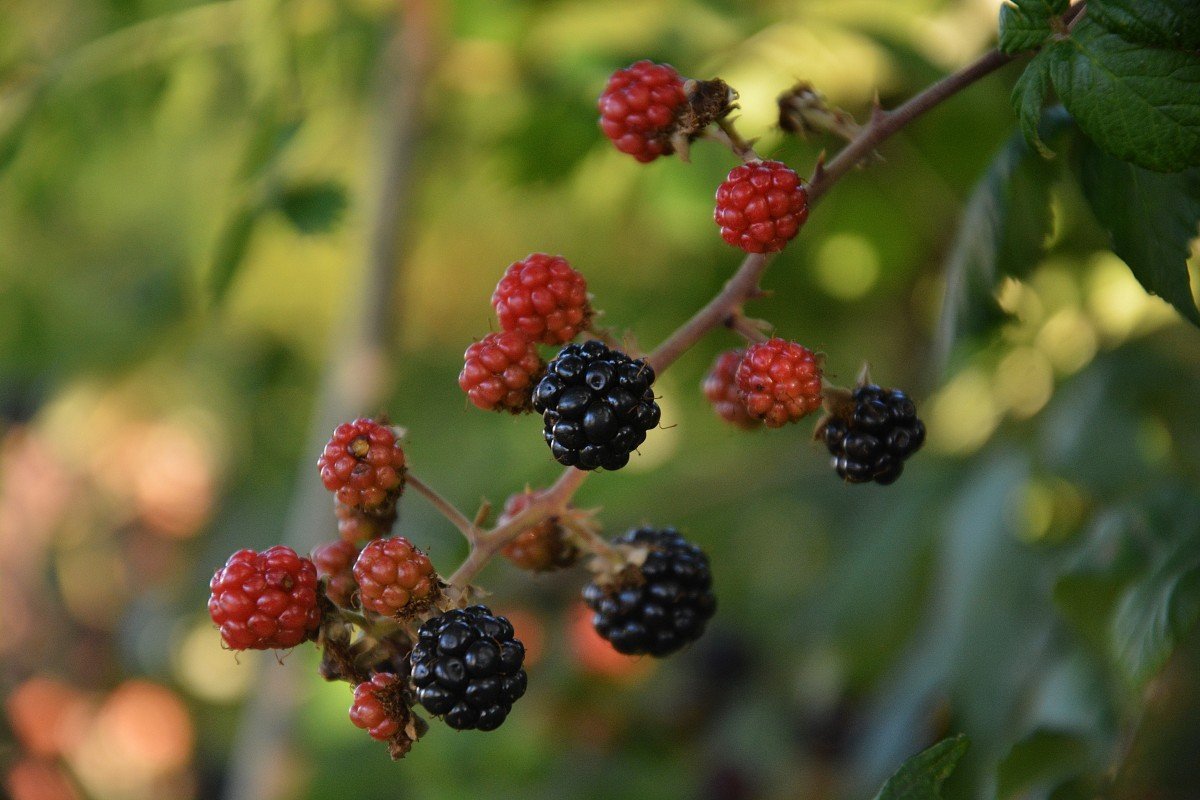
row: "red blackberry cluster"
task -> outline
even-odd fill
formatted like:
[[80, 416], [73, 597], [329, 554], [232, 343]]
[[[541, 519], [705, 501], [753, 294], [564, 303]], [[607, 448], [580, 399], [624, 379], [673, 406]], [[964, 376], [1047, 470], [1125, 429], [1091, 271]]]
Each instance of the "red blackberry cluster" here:
[[630, 453], [646, 439], [646, 432], [659, 424], [661, 413], [651, 387], [655, 378], [654, 370], [643, 360], [636, 360], [595, 340], [566, 346], [548, 366], [547, 372], [534, 390], [533, 405], [544, 416], [544, 438], [554, 457], [561, 464], [587, 470], [602, 468], [615, 471], [628, 463]]
[[702, 384], [702, 390], [706, 398], [720, 417], [731, 424], [744, 429], [753, 429], [761, 426], [761, 420], [750, 416], [736, 382], [736, 374], [746, 351], [739, 349], [724, 351], [717, 358]]
[[475, 729], [489, 731], [499, 727], [507, 717], [513, 704], [525, 693], [527, 678], [523, 665], [525, 650], [507, 619], [493, 614], [486, 606], [477, 605], [461, 610], [453, 610], [428, 620], [419, 629], [417, 642], [410, 655], [412, 681], [417, 688], [417, 700], [431, 714], [442, 717], [447, 724], [458, 730]]
[[428, 608], [441, 594], [441, 583], [429, 558], [403, 536], [370, 541], [363, 549], [353, 566], [353, 573], [358, 585], [360, 602], [363, 608], [389, 617], [409, 617]]
[[397, 675], [380, 672], [373, 675], [370, 680], [359, 684], [354, 689], [354, 699], [348, 715], [354, 725], [367, 731], [372, 738], [381, 741], [392, 740], [402, 729], [407, 720], [408, 712], [403, 702], [401, 681]]
[[779, 338], [773, 338], [765, 342], [755, 343], [748, 348], [737, 369], [736, 378], [737, 389], [748, 415], [754, 419], [762, 420], [766, 426], [776, 428], [798, 420], [820, 407], [822, 400], [822, 372], [819, 357], [802, 345]]
[[601, 114], [600, 125], [604, 133], [621, 152], [631, 155], [640, 162], [649, 162], [660, 156], [672, 153], [671, 137], [677, 117], [688, 103], [682, 79], [672, 66], [642, 60], [616, 72], [611, 76], [597, 103]]
[[336, 494], [337, 500], [346, 506], [362, 508], [366, 510], [383, 509], [393, 504], [403, 488], [405, 469], [405, 456], [391, 428], [369, 419], [361, 418], [337, 427], [318, 460], [318, 467], [325, 487]]
[[321, 617], [317, 597], [317, 573], [313, 562], [286, 546], [278, 545], [259, 553], [245, 548], [231, 555], [225, 565], [215, 573], [210, 583], [211, 592], [208, 607], [211, 618], [219, 626], [224, 644], [232, 650], [291, 648], [311, 638], [319, 626]]
[[508, 267], [493, 293], [492, 303], [503, 331], [523, 333], [534, 341], [550, 345], [565, 344], [588, 327], [592, 315], [585, 278], [560, 256], [535, 253], [523, 260], [515, 262]]
[[729, 244], [750, 253], [771, 253], [779, 251], [796, 235], [808, 216], [808, 195], [802, 180], [794, 171], [781, 162], [768, 160], [752, 162], [735, 167], [717, 190], [714, 218], [721, 230], [721, 236]]
[[[524, 530], [504, 546], [501, 551], [502, 555], [518, 567], [530, 571], [541, 572], [567, 568], [575, 564], [579, 555], [579, 549], [565, 537], [566, 532], [557, 518], [552, 517]], [[502, 525], [515, 517], [528, 506], [536, 495], [528, 490], [509, 497], [505, 504], [504, 511], [498, 523]]]
[[544, 370], [545, 364], [538, 353], [536, 344], [524, 333], [517, 330], [491, 334], [469, 346], [464, 355], [464, 366], [459, 376], [459, 385], [474, 405], [484, 410], [505, 410], [515, 414], [531, 411], [531, 394], [534, 385]]
[[925, 426], [917, 416], [915, 404], [902, 390], [885, 389], [873, 384], [856, 387], [852, 393], [853, 405], [848, 416], [835, 416], [827, 421], [823, 434], [825, 443], [832, 456], [832, 464], [840, 477], [851, 483], [875, 482], [884, 485], [894, 483], [903, 471], [904, 461], [920, 449], [925, 440]]
[[667, 656], [699, 638], [717, 608], [708, 558], [700, 548], [684, 539], [674, 528], [640, 528], [631, 530], [614, 540], [614, 544], [648, 548], [646, 558], [640, 566], [629, 565], [610, 582], [593, 581], [585, 587], [582, 595], [585, 603], [594, 612], [593, 627], [619, 652], [631, 655]]
[[312, 558], [319, 578], [326, 579], [326, 595], [336, 606], [351, 607], [357, 587], [353, 571], [353, 566], [359, 554], [359, 548], [353, 543], [339, 539], [316, 547], [312, 552]]

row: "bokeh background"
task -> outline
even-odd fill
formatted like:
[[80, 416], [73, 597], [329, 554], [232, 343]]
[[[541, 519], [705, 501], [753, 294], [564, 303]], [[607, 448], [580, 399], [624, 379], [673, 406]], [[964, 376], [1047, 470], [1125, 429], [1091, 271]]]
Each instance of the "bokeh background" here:
[[[709, 336], [659, 380], [664, 423], [626, 470], [589, 479], [578, 498], [615, 534], [636, 523], [674, 524], [709, 550], [721, 607], [705, 639], [667, 662], [619, 658], [591, 634], [576, 598], [585, 573], [533, 578], [497, 562], [480, 579], [530, 647], [530, 692], [498, 733], [456, 733], [438, 724], [400, 764], [347, 720], [349, 688], [320, 681], [312, 647], [282, 655], [224, 652], [205, 611], [208, 578], [232, 550], [289, 541], [304, 550], [337, 532], [314, 466], [320, 442], [340, 417], [384, 411], [405, 428], [413, 470], [466, 510], [557, 476], [534, 419], [485, 414], [467, 405], [455, 382], [464, 346], [496, 327], [487, 299], [504, 267], [534, 250], [565, 254], [586, 276], [604, 320], [632, 345], [650, 349], [718, 289], [740, 261], [711, 223], [712, 194], [733, 158], [713, 143], [695, 146], [690, 165], [666, 159], [644, 167], [616, 152], [598, 131], [594, 101], [610, 71], [643, 57], [673, 63], [686, 75], [724, 78], [741, 93], [740, 130], [805, 174], [833, 139], [786, 140], [775, 127], [775, 96], [802, 78], [861, 119], [876, 91], [891, 106], [993, 43], [998, 0], [427, 0], [7, 0], [0, 9], [0, 723], [2, 785], [13, 800], [187, 800], [191, 798], [869, 798], [906, 757], [949, 733], [967, 732], [973, 747], [947, 787], [949, 798], [1095, 798], [1200, 797], [1200, 642], [1188, 634], [1200, 605], [1200, 336], [1129, 276], [1069, 182], [1057, 188], [1050, 248], [1025, 281], [1000, 284], [1001, 316], [959, 338], [939, 327], [947, 264], [970, 191], [1012, 132], [1009, 68], [934, 111], [883, 148], [885, 159], [842, 180], [766, 276], [771, 295], [748, 310], [826, 355], [829, 374], [847, 384], [868, 359], [877, 381], [911, 390], [930, 429], [929, 443], [894, 487], [841, 485], [805, 425], [747, 434], [722, 425], [697, 390], [712, 357], [738, 341], [724, 330]], [[399, 527], [448, 574], [466, 553], [459, 534], [415, 494], [404, 499]]]

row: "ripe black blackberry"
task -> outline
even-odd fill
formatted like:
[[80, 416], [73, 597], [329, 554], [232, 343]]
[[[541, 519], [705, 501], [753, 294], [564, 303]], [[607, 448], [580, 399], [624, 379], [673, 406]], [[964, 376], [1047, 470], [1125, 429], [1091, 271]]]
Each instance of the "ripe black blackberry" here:
[[544, 416], [544, 439], [558, 463], [585, 470], [604, 469], [615, 470], [627, 465], [630, 453], [646, 439], [646, 432], [659, 424], [661, 413], [651, 387], [655, 378], [653, 368], [641, 359], [636, 360], [595, 340], [581, 344], [568, 344], [550, 364], [533, 393], [533, 407]]
[[823, 436], [838, 475], [850, 483], [864, 483], [872, 481], [885, 485], [895, 482], [903, 471], [903, 462], [922, 447], [925, 437], [925, 426], [917, 416], [915, 404], [902, 390], [884, 389], [874, 383], [856, 387], [852, 394], [853, 406], [846, 416], [834, 416], [826, 423]]
[[522, 667], [525, 653], [523, 644], [514, 637], [514, 629], [506, 618], [494, 615], [486, 606], [478, 605], [459, 610], [452, 610], [428, 620], [419, 628], [418, 639], [409, 656], [412, 680], [417, 688], [417, 699], [430, 714], [441, 716], [448, 725], [459, 730], [494, 730], [504, 722], [514, 702], [525, 693], [527, 677]]
[[708, 558], [700, 548], [684, 539], [675, 528], [630, 530], [613, 541], [617, 544], [648, 547], [648, 554], [640, 566], [630, 565], [609, 582], [593, 581], [583, 589], [583, 600], [594, 613], [593, 626], [619, 652], [631, 655], [667, 656], [699, 638], [716, 607]]

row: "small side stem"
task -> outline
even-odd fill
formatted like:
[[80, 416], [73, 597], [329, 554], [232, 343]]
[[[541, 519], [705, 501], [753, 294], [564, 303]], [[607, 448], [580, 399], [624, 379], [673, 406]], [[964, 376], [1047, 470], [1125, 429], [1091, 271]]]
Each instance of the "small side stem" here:
[[445, 517], [456, 527], [460, 530], [469, 543], [475, 543], [479, 538], [481, 533], [477, 526], [458, 509], [428, 485], [419, 479], [409, 470], [406, 479], [407, 484], [421, 494]]

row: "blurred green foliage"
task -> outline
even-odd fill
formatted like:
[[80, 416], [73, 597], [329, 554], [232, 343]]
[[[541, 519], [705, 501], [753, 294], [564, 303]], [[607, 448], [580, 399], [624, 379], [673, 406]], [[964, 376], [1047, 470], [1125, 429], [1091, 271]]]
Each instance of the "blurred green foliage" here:
[[[805, 426], [748, 434], [721, 426], [697, 388], [714, 355], [738, 341], [714, 332], [659, 380], [664, 422], [627, 469], [589, 480], [579, 497], [614, 533], [638, 523], [676, 524], [711, 553], [721, 608], [706, 639], [674, 660], [603, 673], [582, 657], [572, 607], [582, 575], [529, 578], [498, 562], [481, 576], [497, 609], [516, 610], [541, 647], [526, 699], [497, 734], [457, 734], [437, 725], [399, 765], [344, 718], [350, 692], [317, 679], [314, 652], [296, 650], [281, 669], [303, 671], [304, 707], [284, 771], [291, 797], [870, 798], [910, 755], [955, 732], [973, 742], [944, 788], [946, 798], [1195, 798], [1200, 721], [1195, 620], [1200, 611], [1200, 338], [1117, 261], [1079, 188], [1059, 177], [1071, 148], [1045, 163], [1013, 133], [1014, 65], [947, 102], [883, 147], [883, 160], [844, 178], [766, 275], [771, 295], [747, 308], [786, 336], [825, 351], [829, 376], [847, 384], [867, 359], [878, 382], [911, 390], [931, 431], [929, 444], [894, 487], [840, 485]], [[207, 578], [232, 550], [279, 542], [297, 481], [317, 485], [306, 429], [361, 281], [377, 155], [378, 63], [396, 18], [385, 0], [46, 0], [9, 4], [0, 18], [0, 398], [6, 441], [1, 503], [20, 503], [48, 473], [71, 490], [0, 534], [8, 553], [45, 527], [34, 561], [4, 561], [4, 587], [36, 587], [37, 604], [5, 603], [12, 630], [0, 643], [5, 694], [34, 675], [52, 675], [100, 694], [137, 675], [169, 687], [186, 703], [196, 742], [177, 782], [116, 789], [88, 760], [65, 756], [76, 790], [85, 797], [219, 797], [255, 658], [221, 652], [204, 610]], [[994, 43], [998, 3], [939, 0], [612, 0], [461, 0], [438, 8], [415, 179], [405, 189], [407, 246], [399, 259], [387, 414], [408, 430], [407, 451], [416, 473], [465, 509], [556, 477], [534, 419], [487, 415], [468, 406], [455, 383], [463, 348], [495, 327], [487, 299], [504, 266], [534, 250], [563, 254], [586, 275], [605, 323], [648, 350], [716, 292], [739, 263], [711, 223], [712, 192], [733, 162], [717, 145], [698, 143], [689, 166], [667, 159], [642, 167], [613, 150], [596, 128], [594, 100], [610, 71], [646, 56], [702, 78], [720, 75], [741, 92], [741, 131], [804, 174], [835, 141], [789, 141], [774, 126], [774, 97], [801, 78], [862, 119], [877, 91], [890, 106]], [[459, 535], [416, 496], [405, 499], [399, 528], [449, 573], [466, 553]], [[961, 316], [938, 329], [945, 294]], [[1119, 223], [1146, 211], [1110, 203]], [[11, 764], [20, 751], [13, 738], [0, 751]]]

